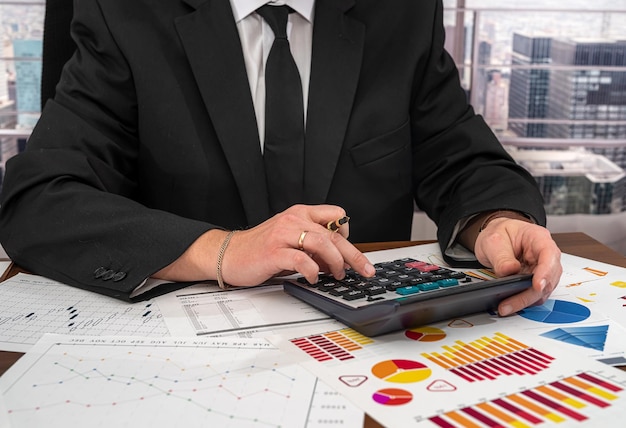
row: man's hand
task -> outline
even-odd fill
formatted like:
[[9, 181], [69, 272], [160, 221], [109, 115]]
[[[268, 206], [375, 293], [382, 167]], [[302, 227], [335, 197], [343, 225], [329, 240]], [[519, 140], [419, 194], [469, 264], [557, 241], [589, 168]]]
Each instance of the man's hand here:
[[[275, 276], [296, 273], [302, 274], [311, 284], [317, 281], [319, 272], [328, 272], [341, 280], [345, 275], [345, 267], [349, 266], [362, 275], [367, 277], [374, 276], [375, 269], [365, 256], [347, 240], [349, 229], [349, 223], [341, 224], [336, 231], [329, 230], [328, 224], [346, 216], [345, 210], [337, 206], [327, 205], [295, 205], [253, 228], [239, 231], [232, 236], [223, 256], [221, 273], [224, 281], [231, 285], [257, 285]], [[199, 237], [180, 258], [152, 276], [157, 278], [178, 281], [196, 281], [216, 279], [217, 275], [216, 269], [218, 252], [228, 232], [220, 230], [211, 230]]]
[[557, 285], [562, 273], [562, 267], [560, 262], [561, 252], [552, 238], [548, 230], [543, 227], [519, 220], [502, 217], [491, 220], [477, 236], [474, 246], [474, 252], [479, 262], [485, 266], [492, 268], [497, 276], [505, 276], [518, 273], [533, 273], [532, 287], [501, 302], [497, 310], [501, 316], [509, 315], [529, 306], [544, 303]]

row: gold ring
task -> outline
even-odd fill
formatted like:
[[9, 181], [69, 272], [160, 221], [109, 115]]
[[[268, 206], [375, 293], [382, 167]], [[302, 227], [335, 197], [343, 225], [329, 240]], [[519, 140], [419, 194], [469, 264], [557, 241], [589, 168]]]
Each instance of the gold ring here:
[[304, 251], [303, 243], [306, 236], [308, 232], [309, 231], [305, 230], [299, 235], [298, 246], [299, 250]]

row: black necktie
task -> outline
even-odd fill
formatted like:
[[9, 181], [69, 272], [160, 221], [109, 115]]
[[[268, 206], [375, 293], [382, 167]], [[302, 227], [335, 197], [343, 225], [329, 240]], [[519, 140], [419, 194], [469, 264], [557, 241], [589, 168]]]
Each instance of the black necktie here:
[[274, 32], [275, 38], [268, 57], [265, 70], [266, 93], [265, 122], [264, 159], [271, 209], [275, 212], [279, 212], [298, 202], [302, 202], [303, 196], [304, 152], [304, 117], [302, 87], [299, 72], [291, 54], [286, 32], [287, 18], [291, 9], [287, 6], [274, 6], [266, 5], [256, 10], [270, 26]]

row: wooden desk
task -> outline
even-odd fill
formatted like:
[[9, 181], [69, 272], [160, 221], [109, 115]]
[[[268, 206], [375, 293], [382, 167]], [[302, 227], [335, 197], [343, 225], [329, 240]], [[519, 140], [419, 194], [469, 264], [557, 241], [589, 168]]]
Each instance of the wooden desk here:
[[[611, 264], [626, 268], [626, 257], [607, 247], [587, 235], [583, 233], [560, 233], [552, 235], [559, 247], [563, 252], [578, 256]], [[431, 243], [434, 241], [404, 241], [400, 242], [372, 243], [357, 245], [363, 251], [372, 251], [427, 243]], [[21, 353], [0, 351], [0, 375], [2, 374], [24, 354]], [[368, 417], [366, 417], [365, 427], [380, 427], [375, 421]], [[626, 371], [626, 366], [621, 368]]]

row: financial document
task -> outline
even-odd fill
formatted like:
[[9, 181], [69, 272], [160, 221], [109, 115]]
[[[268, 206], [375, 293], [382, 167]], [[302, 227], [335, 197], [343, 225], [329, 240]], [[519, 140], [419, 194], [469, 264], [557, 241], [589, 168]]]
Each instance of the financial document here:
[[85, 426], [92, 427], [130, 426], [134, 427], [179, 426], [183, 416], [185, 426], [254, 427], [324, 427], [330, 421], [343, 426], [363, 426], [364, 413], [321, 382], [307, 370], [292, 361], [289, 356], [265, 339], [219, 338], [189, 338], [93, 337], [46, 335], [0, 379], [0, 391], [4, 408], [0, 408], [0, 419], [13, 428]]
[[332, 387], [349, 398], [384, 426], [454, 427], [503, 426], [580, 426], [581, 422], [593, 426], [615, 426], [615, 421], [624, 416], [626, 400], [626, 373], [579, 354], [573, 345], [559, 343], [512, 328], [502, 328], [497, 323], [462, 327], [437, 324], [372, 338], [366, 337], [351, 329], [346, 329], [294, 338], [282, 343], [279, 338], [272, 339], [287, 352], [299, 354], [301, 363]]
[[302, 326], [309, 326], [317, 324], [338, 324], [326, 315], [303, 302], [285, 293], [281, 285], [267, 285], [255, 287], [243, 287], [220, 290], [217, 286], [200, 284], [155, 298], [172, 335], [192, 336], [213, 335], [225, 335], [281, 332], [286, 335], [286, 330], [296, 329]]
[[46, 333], [77, 335], [133, 335], [155, 337], [170, 336], [169, 332], [158, 307], [152, 300], [132, 304], [70, 286], [39, 276], [21, 273], [0, 284], [0, 350], [19, 352], [25, 352]]

